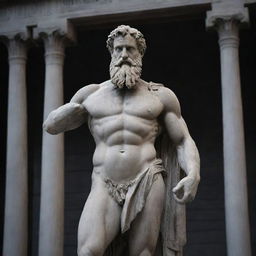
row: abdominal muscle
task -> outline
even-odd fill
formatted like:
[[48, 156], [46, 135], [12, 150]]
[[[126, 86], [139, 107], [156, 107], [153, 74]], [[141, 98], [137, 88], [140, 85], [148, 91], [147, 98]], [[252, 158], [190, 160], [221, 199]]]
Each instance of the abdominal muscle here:
[[156, 152], [153, 143], [148, 142], [141, 145], [133, 145], [121, 144], [109, 146], [104, 143], [100, 143], [96, 148], [93, 159], [94, 168], [94, 172], [99, 174], [104, 177], [120, 183], [129, 181], [133, 179], [141, 172], [145, 170], [156, 157]]

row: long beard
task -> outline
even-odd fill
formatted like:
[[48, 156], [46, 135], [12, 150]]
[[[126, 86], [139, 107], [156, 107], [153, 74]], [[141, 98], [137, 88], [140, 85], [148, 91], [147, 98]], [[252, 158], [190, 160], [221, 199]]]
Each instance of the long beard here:
[[142, 60], [141, 56], [139, 56], [134, 60], [129, 59], [125, 60], [117, 60], [112, 57], [112, 59], [110, 65], [110, 74], [111, 80], [113, 84], [120, 88], [122, 88], [125, 86], [129, 89], [133, 88], [135, 86], [141, 75], [142, 67]]

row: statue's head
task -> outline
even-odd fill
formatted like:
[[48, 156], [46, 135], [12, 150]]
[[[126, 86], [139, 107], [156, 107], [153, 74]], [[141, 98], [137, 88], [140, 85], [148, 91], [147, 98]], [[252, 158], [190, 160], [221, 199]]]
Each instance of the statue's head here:
[[144, 37], [142, 33], [136, 29], [126, 25], [121, 25], [111, 32], [108, 37], [107, 44], [107, 48], [109, 49], [112, 59], [110, 65], [110, 74], [111, 80], [117, 87], [122, 88], [125, 86], [130, 89], [134, 87], [139, 79], [141, 74], [142, 66], [142, 58], [145, 52], [146, 48], [146, 43]]

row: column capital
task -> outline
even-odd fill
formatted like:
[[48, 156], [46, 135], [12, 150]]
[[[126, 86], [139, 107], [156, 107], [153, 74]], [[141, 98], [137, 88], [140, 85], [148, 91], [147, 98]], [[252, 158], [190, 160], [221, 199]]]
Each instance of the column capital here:
[[75, 42], [76, 42], [76, 35], [75, 30], [72, 23], [65, 19], [60, 22], [56, 24], [54, 26], [50, 23], [38, 24], [33, 30], [33, 39], [37, 40], [38, 39], [44, 39], [48, 37], [50, 38], [53, 37], [56, 39], [63, 39], [65, 44], [71, 44]]
[[241, 25], [245, 25], [249, 23], [249, 19], [248, 8], [244, 8], [243, 6], [232, 6], [223, 4], [213, 5], [213, 10], [207, 12], [206, 23], [206, 27], [209, 29], [215, 29], [218, 31], [219, 39], [219, 44], [221, 48], [228, 47], [233, 47], [238, 48], [239, 42], [239, 28]]
[[45, 49], [45, 58], [47, 63], [50, 64], [62, 64], [64, 59], [64, 57], [65, 47], [73, 44], [76, 40], [74, 31], [72, 25], [71, 25], [67, 27], [69, 28], [64, 29], [60, 27], [50, 27], [46, 28], [40, 27], [35, 28], [35, 36], [34, 38], [39, 40], [43, 40]]
[[42, 39], [44, 43], [46, 54], [50, 54], [59, 53], [59, 54], [63, 53], [63, 48], [64, 50], [65, 46], [69, 41], [67, 37], [66, 38], [66, 34], [61, 31], [57, 30], [56, 30], [49, 33], [45, 32], [40, 32], [39, 35], [40, 39]]
[[9, 40], [16, 39], [20, 39], [24, 41], [27, 41], [30, 37], [29, 32], [27, 27], [23, 28], [22, 28], [19, 30], [2, 31], [0, 33], [0, 40], [4, 42], [4, 43]]
[[8, 49], [9, 59], [10, 62], [25, 62], [27, 58], [27, 49], [28, 37], [23, 33], [18, 33], [16, 34], [2, 35], [0, 36], [0, 40], [5, 44]]
[[63, 64], [65, 48], [70, 42], [71, 41], [67, 36], [66, 34], [59, 30], [55, 30], [51, 32], [48, 32], [44, 31], [39, 33], [39, 38], [43, 40], [45, 49], [45, 57], [47, 64]]
[[209, 29], [214, 28], [218, 30], [219, 28], [219, 24], [221, 27], [223, 23], [224, 23], [231, 24], [226, 26], [228, 30], [228, 26], [229, 26], [233, 24], [245, 25], [249, 24], [249, 15], [248, 8], [242, 7], [243, 6], [238, 7], [234, 6], [235, 7], [224, 5], [220, 5], [222, 6], [215, 6], [211, 11], [207, 11], [206, 22], [206, 28]]

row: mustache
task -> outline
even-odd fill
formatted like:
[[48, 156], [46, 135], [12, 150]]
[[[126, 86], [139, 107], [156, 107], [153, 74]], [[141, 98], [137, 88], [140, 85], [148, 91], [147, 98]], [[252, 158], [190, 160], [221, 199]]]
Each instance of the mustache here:
[[121, 58], [118, 60], [117, 60], [114, 66], [117, 67], [121, 67], [123, 64], [127, 64], [133, 67], [139, 66], [138, 65], [138, 63], [137, 63], [130, 58], [125, 59]]

